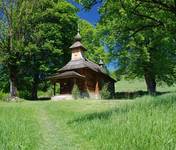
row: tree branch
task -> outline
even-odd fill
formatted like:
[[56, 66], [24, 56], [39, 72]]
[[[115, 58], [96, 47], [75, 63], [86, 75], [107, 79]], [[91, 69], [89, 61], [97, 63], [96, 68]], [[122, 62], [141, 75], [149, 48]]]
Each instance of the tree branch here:
[[137, 16], [144, 18], [149, 19], [157, 23], [158, 24], [163, 25], [164, 27], [164, 23], [159, 20], [156, 19], [150, 16], [145, 15], [140, 13], [140, 12], [136, 10], [137, 11], [134, 11], [130, 12]]
[[170, 5], [166, 3], [161, 2], [161, 0], [136, 0], [142, 3], [153, 4], [161, 7], [166, 10], [175, 14], [176, 14], [176, 10], [175, 3], [176, 5], [176, 0], [174, 0], [175, 4], [173, 5], [170, 4]]

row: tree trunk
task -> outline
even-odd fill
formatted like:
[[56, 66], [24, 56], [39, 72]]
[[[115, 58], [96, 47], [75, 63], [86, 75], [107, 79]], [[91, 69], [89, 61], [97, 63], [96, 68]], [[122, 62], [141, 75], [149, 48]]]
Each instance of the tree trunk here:
[[[8, 65], [9, 72], [10, 82], [10, 95], [13, 99], [13, 97], [17, 97], [17, 76], [15, 63], [9, 62], [12, 60], [9, 60]], [[13, 35], [12, 26], [10, 22], [9, 33], [9, 39], [8, 44], [10, 53], [10, 55], [13, 50]]]
[[16, 73], [15, 73], [11, 71], [10, 74], [10, 95], [13, 99], [13, 97], [17, 97], [17, 80]]
[[10, 94], [11, 98], [16, 97], [17, 97], [17, 66], [13, 65], [10, 65], [13, 63], [9, 63], [8, 66], [9, 71], [9, 75], [10, 89]]
[[37, 100], [38, 98], [37, 93], [38, 89], [37, 91], [38, 88], [38, 84], [34, 83], [33, 82], [31, 95], [32, 100]]
[[156, 92], [156, 79], [154, 74], [149, 71], [145, 71], [145, 74], [144, 75], [147, 87], [147, 91], [150, 92], [148, 93], [154, 95]]
[[38, 90], [38, 83], [39, 85], [38, 78], [38, 74], [36, 74], [35, 76], [34, 74], [33, 84], [32, 82], [32, 87], [31, 96], [32, 100], [37, 100], [38, 98], [37, 94]]

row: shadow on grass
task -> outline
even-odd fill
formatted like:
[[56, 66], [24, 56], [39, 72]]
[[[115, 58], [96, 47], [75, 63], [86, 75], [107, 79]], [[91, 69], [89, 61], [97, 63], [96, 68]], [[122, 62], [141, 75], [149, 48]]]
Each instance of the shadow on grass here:
[[100, 112], [96, 112], [89, 114], [87, 114], [78, 118], [75, 119], [68, 122], [67, 123], [69, 124], [83, 122], [95, 120], [105, 120], [109, 119], [112, 115], [114, 113], [118, 114], [118, 115], [122, 114], [127, 113], [133, 108], [131, 107], [125, 107], [123, 108], [118, 108], [112, 109], [108, 111]]
[[48, 101], [52, 99], [49, 97], [38, 97], [40, 98], [33, 100], [35, 99], [25, 98], [27, 101]]
[[[116, 92], [114, 98], [117, 99], [135, 99], [135, 98], [147, 95], [148, 95], [150, 94], [146, 91], [136, 91], [132, 92]], [[155, 96], [158, 96], [169, 93], [171, 92], [156, 92]]]
[[51, 100], [51, 97], [40, 97], [36, 100], [42, 101], [46, 101]]
[[130, 112], [134, 110], [136, 110], [140, 115], [140, 112], [144, 112], [147, 114], [152, 111], [157, 107], [161, 108], [159, 107], [165, 106], [165, 110], [166, 109], [173, 107], [173, 103], [175, 106], [176, 102], [176, 93], [174, 94], [170, 94], [163, 96], [159, 96], [160, 95], [164, 94], [165, 93], [162, 93], [158, 94], [158, 97], [155, 98], [150, 100], [151, 101], [145, 101], [147, 99], [144, 99], [144, 101], [137, 102], [138, 103], [133, 103], [129, 105], [128, 104], [123, 106], [123, 107], [116, 108], [102, 112], [96, 112], [88, 114], [86, 114], [70, 121], [66, 123], [71, 124], [85, 122], [96, 120], [107, 120], [113, 115], [111, 114], [121, 115], [125, 115]]

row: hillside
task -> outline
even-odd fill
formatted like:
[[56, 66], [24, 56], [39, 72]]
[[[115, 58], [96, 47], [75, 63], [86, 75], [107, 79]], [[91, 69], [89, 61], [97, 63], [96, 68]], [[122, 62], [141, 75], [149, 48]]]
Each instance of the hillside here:
[[[146, 96], [141, 97], [130, 100], [127, 99], [123, 100], [100, 100], [98, 101], [92, 100], [58, 101], [60, 102], [42, 101], [33, 102], [31, 101], [14, 102], [8, 103], [4, 102], [0, 102], [0, 149], [4, 150], [8, 149], [18, 150], [16, 149], [29, 150], [74, 150], [95, 150], [103, 149], [106, 150], [124, 150], [128, 149], [132, 150], [136, 150], [140, 149], [145, 150], [161, 150], [174, 149], [176, 146], [176, 93], [174, 93], [174, 87], [172, 87], [170, 93], [164, 94], [156, 97]], [[120, 90], [133, 91], [132, 89], [137, 90], [134, 85], [138, 86], [143, 84], [139, 81], [139, 83], [122, 81], [121, 85], [117, 84]], [[126, 86], [122, 86], [125, 82]], [[133, 84], [133, 88], [129, 86]]]
[[[146, 88], [146, 84], [144, 79], [139, 79], [129, 80], [129, 81], [124, 79], [123, 80], [116, 82], [115, 88], [116, 86], [116, 92], [131, 92], [140, 91], [144, 91], [148, 90]], [[157, 87], [157, 91], [160, 92], [176, 92], [176, 85], [174, 86], [168, 86], [165, 84], [158, 84]]]

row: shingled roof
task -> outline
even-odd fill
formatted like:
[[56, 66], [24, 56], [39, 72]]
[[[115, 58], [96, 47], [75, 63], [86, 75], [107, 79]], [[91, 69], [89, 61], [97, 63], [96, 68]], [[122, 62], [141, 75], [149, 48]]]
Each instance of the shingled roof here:
[[80, 47], [84, 49], [82, 50], [86, 50], [86, 49], [82, 44], [80, 41], [77, 41], [69, 48], [72, 49]]
[[89, 60], [85, 58], [85, 59], [76, 60], [72, 60], [67, 63], [64, 67], [57, 71], [60, 72], [61, 74], [61, 72], [73, 70], [78, 69], [85, 68], [89, 68], [91, 70], [95, 71], [95, 72], [103, 74], [108, 77], [114, 81], [115, 81], [114, 79], [110, 77], [104, 69], [97, 64], [92, 62], [92, 61]]
[[49, 79], [63, 79], [72, 77], [77, 78], [85, 78], [85, 76], [81, 75], [78, 73], [74, 71], [66, 71], [68, 72], [59, 73], [55, 75], [50, 77]]

